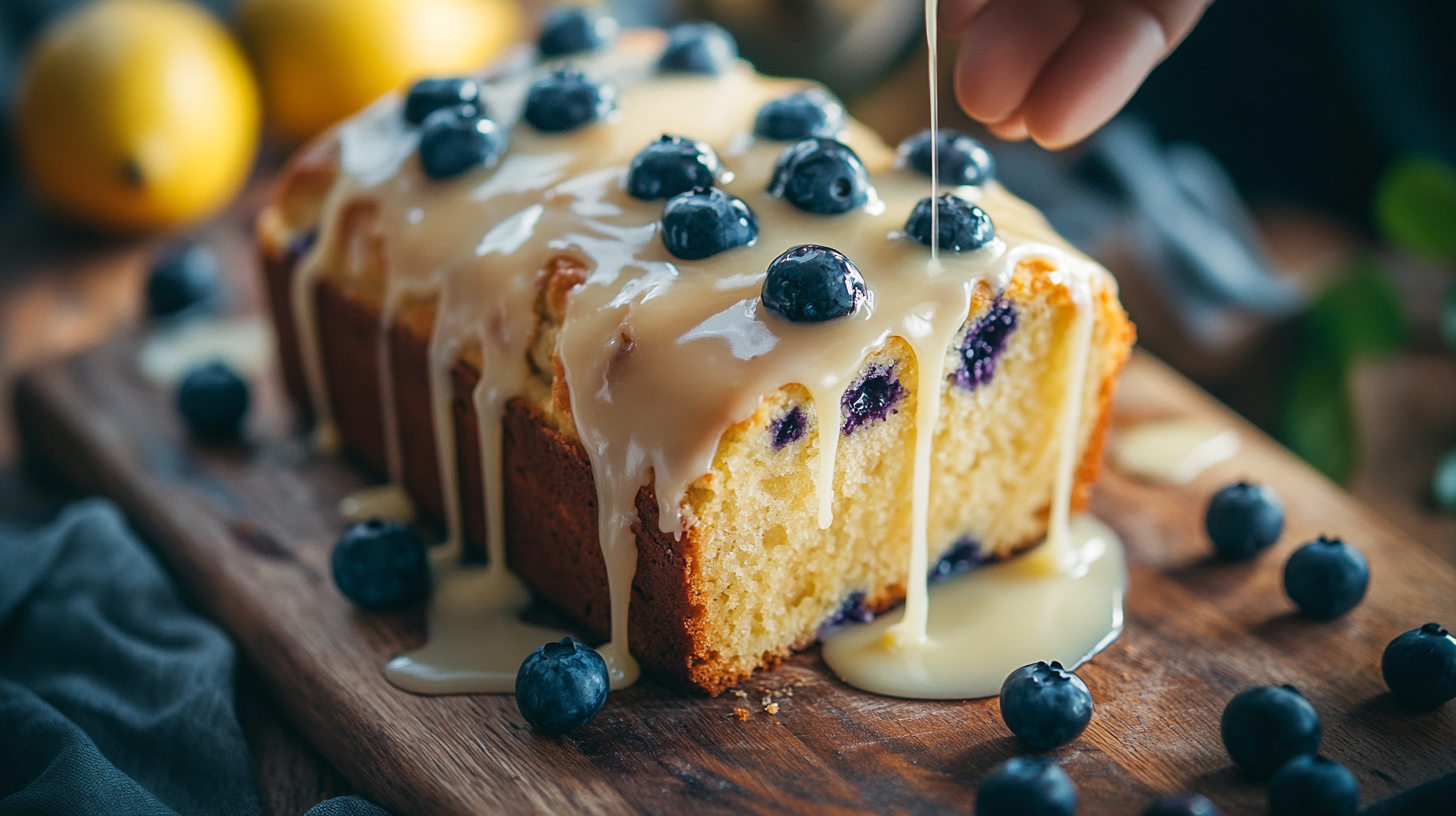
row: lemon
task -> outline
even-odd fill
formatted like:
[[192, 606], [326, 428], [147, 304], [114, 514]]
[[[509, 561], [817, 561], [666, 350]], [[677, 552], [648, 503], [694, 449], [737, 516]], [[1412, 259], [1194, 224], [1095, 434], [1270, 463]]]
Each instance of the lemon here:
[[238, 29], [258, 69], [269, 123], [286, 139], [302, 140], [365, 106], [383, 94], [419, 78], [457, 73], [477, 68], [517, 36], [522, 18], [513, 0], [244, 0], [238, 12]]
[[177, 0], [101, 0], [61, 17], [40, 36], [29, 56], [17, 88], [16, 141], [22, 165], [40, 193], [65, 212], [99, 226], [131, 230], [167, 227], [200, 218], [226, 203], [246, 180], [258, 144], [259, 98], [246, 59], [220, 23], [199, 8]]

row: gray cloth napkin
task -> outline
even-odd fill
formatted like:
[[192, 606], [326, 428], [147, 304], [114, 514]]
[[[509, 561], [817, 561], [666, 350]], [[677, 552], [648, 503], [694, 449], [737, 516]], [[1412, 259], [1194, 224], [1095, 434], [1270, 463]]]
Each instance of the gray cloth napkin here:
[[54, 523], [34, 532], [0, 524], [0, 815], [161, 814], [252, 816], [260, 812], [249, 755], [234, 709], [235, 650], [223, 632], [188, 608], [165, 572], [108, 501], [90, 500], [71, 505]]

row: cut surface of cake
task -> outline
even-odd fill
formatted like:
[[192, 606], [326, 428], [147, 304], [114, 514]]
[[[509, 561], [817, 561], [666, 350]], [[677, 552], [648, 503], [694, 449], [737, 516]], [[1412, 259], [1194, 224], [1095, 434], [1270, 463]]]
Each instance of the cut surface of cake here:
[[[955, 213], [978, 210], [995, 231], [972, 248], [941, 238], [939, 257], [908, 234], [907, 218], [928, 193], [928, 178], [862, 126], [840, 117], [834, 137], [779, 141], [754, 134], [764, 104], [805, 92], [835, 103], [807, 82], [764, 78], [735, 60], [716, 73], [675, 73], [658, 64], [666, 43], [662, 32], [634, 30], [600, 51], [542, 62], [525, 55], [480, 77], [476, 118], [487, 118], [497, 153], [447, 177], [421, 163], [423, 126], [404, 121], [402, 97], [387, 97], [298, 153], [258, 226], [289, 387], [312, 412], [320, 445], [344, 450], [406, 492], [423, 514], [443, 521], [450, 553], [474, 547], [599, 638], [618, 678], [630, 679], [632, 658], [661, 683], [715, 693], [813, 643], [825, 627], [886, 610], [920, 582], [911, 569], [944, 573], [1025, 550], [1047, 535], [1062, 470], [1071, 508], [1084, 506], [1099, 465], [1112, 389], [1134, 338], [1111, 276], [1058, 237], [1035, 210], [994, 182], [943, 188], [955, 198], [928, 234], [944, 236]], [[861, 276], [862, 286], [842, 316], [807, 320], [766, 299], [765, 278], [787, 252], [805, 246], [833, 248]], [[679, 191], [696, 201], [644, 199], [630, 177], [636, 156], [668, 135], [703, 143], [712, 190]], [[563, 130], [528, 111], [562, 76], [595, 88], [587, 118]], [[664, 210], [747, 211], [702, 254], [701, 236], [673, 237]], [[822, 158], [830, 173], [824, 190], [794, 188]]]

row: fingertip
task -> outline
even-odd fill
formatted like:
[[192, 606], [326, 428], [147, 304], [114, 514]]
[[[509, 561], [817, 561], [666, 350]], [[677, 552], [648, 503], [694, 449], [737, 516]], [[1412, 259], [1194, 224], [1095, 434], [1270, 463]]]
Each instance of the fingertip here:
[[1085, 8], [1074, 0], [990, 0], [978, 14], [962, 41], [957, 58], [954, 83], [958, 102], [968, 115], [981, 122], [1000, 122], [1019, 110], [1047, 62], [1076, 30]]
[[1001, 122], [985, 125], [988, 131], [994, 136], [1002, 141], [1011, 142], [1017, 142], [1026, 140], [1030, 134], [1024, 117], [1018, 113]]

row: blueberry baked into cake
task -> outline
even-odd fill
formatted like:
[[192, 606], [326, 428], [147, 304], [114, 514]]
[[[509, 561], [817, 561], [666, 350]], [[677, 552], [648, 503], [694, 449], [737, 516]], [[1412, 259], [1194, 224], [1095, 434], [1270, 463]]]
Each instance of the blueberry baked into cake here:
[[[314, 417], [316, 439], [388, 477], [447, 530], [448, 546], [496, 554], [534, 592], [596, 635], [626, 646], [647, 673], [669, 685], [716, 693], [814, 641], [824, 625], [886, 609], [905, 597], [913, 546], [935, 570], [1012, 555], [1046, 536], [1056, 485], [1064, 417], [1074, 423], [1073, 508], [1084, 504], [1098, 469], [1112, 389], [1135, 336], [1110, 275], [1055, 235], [1038, 212], [1000, 187], [985, 149], [964, 135], [925, 133], [894, 150], [849, 117], [833, 96], [808, 82], [758, 76], [719, 28], [703, 24], [622, 33], [578, 14], [576, 28], [547, 31], [539, 47], [476, 77], [431, 79], [379, 102], [298, 152], [257, 226], [289, 388]], [[939, 198], [930, 195], [931, 154], [938, 163]]]

